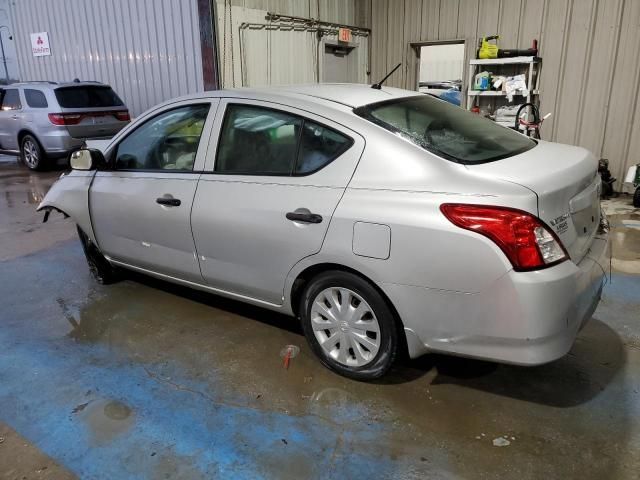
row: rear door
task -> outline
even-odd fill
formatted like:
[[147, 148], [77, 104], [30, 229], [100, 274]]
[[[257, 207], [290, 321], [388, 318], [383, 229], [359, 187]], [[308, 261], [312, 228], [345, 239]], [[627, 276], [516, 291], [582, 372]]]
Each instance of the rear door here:
[[53, 121], [61, 125], [65, 125], [71, 136], [75, 138], [92, 138], [111, 137], [121, 130], [129, 121], [129, 114], [127, 108], [117, 94], [107, 85], [80, 84], [69, 86], [65, 85], [54, 90], [55, 96], [61, 111], [54, 113]]
[[199, 177], [204, 166], [207, 143], [218, 100], [205, 99], [197, 101], [179, 102], [151, 114], [107, 151], [113, 169], [97, 172], [90, 190], [90, 212], [97, 243], [103, 252], [117, 261], [162, 274], [200, 283], [202, 281], [190, 224], [191, 208]]
[[211, 287], [275, 304], [281, 304], [286, 275], [298, 261], [319, 251], [333, 213], [355, 169], [364, 148], [364, 140], [356, 133], [327, 119], [280, 105], [248, 100], [226, 99], [221, 103], [209, 150], [207, 168], [198, 185], [192, 215], [192, 227], [204, 278]]
[[21, 126], [22, 118], [22, 104], [19, 89], [15, 88], [6, 88], [2, 93], [0, 109], [0, 149], [5, 150], [19, 150], [17, 136]]

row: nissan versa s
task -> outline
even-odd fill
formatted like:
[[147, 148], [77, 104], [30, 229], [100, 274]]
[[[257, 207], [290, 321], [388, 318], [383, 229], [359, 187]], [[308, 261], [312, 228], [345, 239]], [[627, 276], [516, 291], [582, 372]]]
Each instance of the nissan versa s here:
[[19, 155], [26, 166], [34, 171], [46, 168], [48, 160], [68, 156], [70, 152], [82, 146], [86, 139], [111, 137], [130, 122], [128, 109], [110, 86], [95, 82], [76, 82], [67, 83], [45, 82], [28, 82], [9, 85], [0, 89], [0, 152]]
[[91, 271], [99, 282], [113, 282], [125, 268], [299, 317], [311, 349], [327, 367], [354, 379], [372, 379], [385, 374], [402, 348], [412, 357], [438, 352], [523, 365], [538, 365], [564, 356], [599, 302], [603, 281], [607, 238], [599, 204], [600, 181], [595, 157], [582, 148], [535, 141], [434, 98], [394, 88], [373, 89], [364, 85], [316, 85], [208, 92], [171, 101], [150, 110], [118, 134], [103, 151], [83, 149], [71, 154], [72, 172], [56, 182], [38, 208], [61, 211], [75, 220]]

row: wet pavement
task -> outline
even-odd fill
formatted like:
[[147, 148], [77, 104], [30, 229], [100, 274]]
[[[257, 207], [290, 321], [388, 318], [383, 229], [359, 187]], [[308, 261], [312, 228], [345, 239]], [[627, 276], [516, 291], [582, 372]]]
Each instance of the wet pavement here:
[[[0, 443], [0, 478], [11, 478], [205, 478], [529, 478], [638, 479], [640, 455], [640, 278], [637, 274], [640, 246], [634, 221], [640, 220], [638, 212], [624, 206], [629, 198], [608, 202], [613, 235], [614, 271], [599, 308], [567, 357], [543, 367], [524, 368], [432, 355], [400, 362], [388, 376], [373, 384], [347, 380], [324, 369], [310, 353], [295, 319], [134, 274], [107, 288], [92, 282], [72, 223], [56, 215], [43, 227], [32, 197], [41, 198], [60, 171], [31, 174], [13, 162], [0, 160], [0, 419], [11, 442]], [[283, 368], [280, 350], [289, 343], [301, 348], [288, 369]]]

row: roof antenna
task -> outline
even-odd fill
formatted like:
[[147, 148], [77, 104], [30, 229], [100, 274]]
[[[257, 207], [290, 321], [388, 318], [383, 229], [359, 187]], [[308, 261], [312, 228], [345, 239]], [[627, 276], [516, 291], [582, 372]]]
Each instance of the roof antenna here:
[[396, 67], [391, 70], [382, 80], [375, 84], [371, 85], [371, 88], [379, 90], [381, 90], [382, 85], [397, 69], [401, 66], [400, 62]]

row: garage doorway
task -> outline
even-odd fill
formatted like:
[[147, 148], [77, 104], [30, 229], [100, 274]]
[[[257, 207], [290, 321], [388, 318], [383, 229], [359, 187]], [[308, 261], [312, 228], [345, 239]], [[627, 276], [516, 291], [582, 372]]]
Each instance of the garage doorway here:
[[432, 42], [415, 45], [418, 56], [418, 91], [432, 95], [457, 105], [461, 105], [465, 54], [465, 41]]

